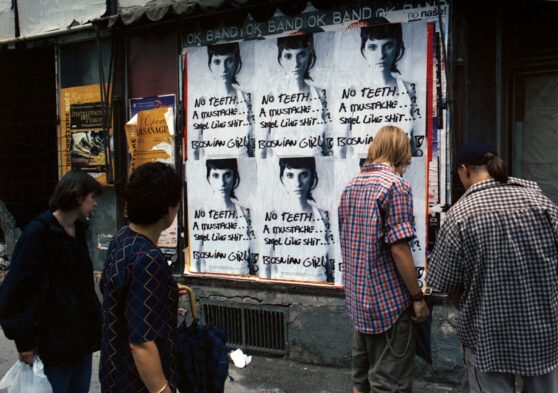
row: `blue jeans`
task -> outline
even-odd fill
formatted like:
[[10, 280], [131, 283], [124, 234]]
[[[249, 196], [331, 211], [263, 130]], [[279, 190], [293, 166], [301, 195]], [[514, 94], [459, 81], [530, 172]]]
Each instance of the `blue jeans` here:
[[92, 372], [92, 353], [75, 362], [72, 366], [52, 366], [44, 365], [44, 371], [52, 387], [54, 393], [85, 393], [89, 392]]

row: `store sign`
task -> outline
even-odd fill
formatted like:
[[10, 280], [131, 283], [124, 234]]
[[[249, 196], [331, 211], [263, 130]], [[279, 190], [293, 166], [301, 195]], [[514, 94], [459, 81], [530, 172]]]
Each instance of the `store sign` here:
[[[433, 127], [433, 102], [436, 83], [434, 61], [436, 26], [428, 21], [400, 21], [370, 19], [379, 12], [364, 7], [353, 11], [314, 12], [293, 17], [273, 18], [259, 27], [266, 39], [222, 43], [236, 36], [232, 26], [196, 33], [202, 46], [187, 47], [184, 54], [186, 179], [188, 190], [188, 229], [189, 241], [187, 273], [342, 286], [343, 264], [340, 253], [337, 205], [345, 185], [359, 172], [371, 141], [381, 126], [392, 124], [401, 128], [408, 134], [413, 146], [413, 159], [405, 174], [413, 189], [416, 238], [410, 243], [417, 268], [418, 279], [423, 279], [426, 256], [427, 178]], [[237, 37], [242, 38], [249, 28], [245, 25]], [[304, 29], [318, 23], [321, 30]]]

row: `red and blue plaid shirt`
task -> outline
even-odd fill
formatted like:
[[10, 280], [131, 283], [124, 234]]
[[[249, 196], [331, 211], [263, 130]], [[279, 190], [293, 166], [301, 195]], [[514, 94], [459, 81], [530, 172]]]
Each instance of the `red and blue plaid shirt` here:
[[339, 208], [339, 222], [346, 304], [353, 321], [354, 328], [364, 334], [377, 334], [386, 331], [393, 326], [400, 316], [412, 303], [410, 295], [397, 271], [389, 246], [397, 241], [414, 238], [412, 197], [411, 188], [408, 182], [399, 176], [391, 166], [384, 164], [368, 164], [363, 167], [361, 173], [348, 183], [341, 197]]

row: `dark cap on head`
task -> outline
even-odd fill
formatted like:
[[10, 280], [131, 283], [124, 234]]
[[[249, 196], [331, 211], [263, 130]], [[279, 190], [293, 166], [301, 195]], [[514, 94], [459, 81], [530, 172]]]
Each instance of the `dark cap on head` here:
[[461, 146], [456, 157], [455, 164], [456, 168], [463, 164], [467, 165], [478, 166], [483, 165], [487, 165], [492, 156], [498, 155], [497, 154], [493, 146], [483, 141], [479, 140], [475, 140], [467, 143]]

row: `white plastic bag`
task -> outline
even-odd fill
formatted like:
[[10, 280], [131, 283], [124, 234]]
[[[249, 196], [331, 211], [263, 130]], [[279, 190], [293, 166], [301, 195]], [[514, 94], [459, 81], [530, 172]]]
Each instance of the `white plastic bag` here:
[[52, 388], [44, 372], [44, 367], [42, 362], [38, 356], [34, 356], [33, 361], [33, 368], [23, 362], [17, 361], [4, 376], [0, 382], [0, 389], [8, 388], [7, 393], [52, 393]]

